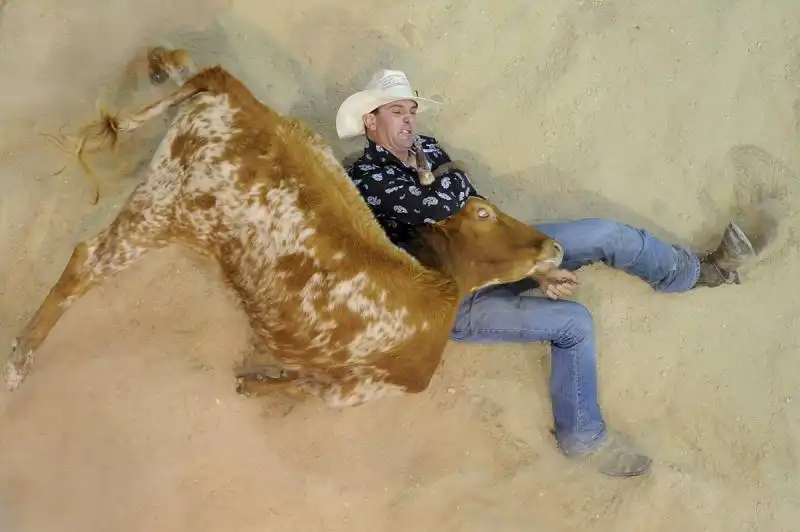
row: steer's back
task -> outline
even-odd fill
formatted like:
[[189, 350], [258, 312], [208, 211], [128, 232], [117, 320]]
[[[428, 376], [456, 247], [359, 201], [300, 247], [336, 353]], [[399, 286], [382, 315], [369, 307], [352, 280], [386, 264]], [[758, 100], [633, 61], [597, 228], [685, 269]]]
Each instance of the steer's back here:
[[308, 128], [293, 119], [282, 117], [256, 100], [235, 78], [228, 78], [225, 88], [196, 95], [182, 105], [153, 162], [156, 175], [171, 175], [181, 189], [175, 204], [175, 233], [188, 244], [214, 256], [241, 297], [257, 333], [265, 343], [288, 367], [329, 371], [337, 366], [374, 365], [385, 353], [416, 350], [414, 343], [427, 343], [422, 349], [440, 349], [446, 337], [434, 339], [429, 334], [442, 335], [455, 305], [455, 286], [422, 269], [413, 259], [390, 243], [327, 145]]

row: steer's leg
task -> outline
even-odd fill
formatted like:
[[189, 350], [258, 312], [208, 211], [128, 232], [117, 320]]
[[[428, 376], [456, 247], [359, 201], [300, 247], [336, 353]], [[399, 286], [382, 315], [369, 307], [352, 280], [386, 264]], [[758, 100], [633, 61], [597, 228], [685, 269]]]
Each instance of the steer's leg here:
[[269, 396], [271, 399], [268, 407], [271, 413], [282, 417], [289, 414], [296, 406], [304, 402], [310, 396], [307, 392], [297, 385], [298, 375], [284, 373], [267, 375], [259, 368], [249, 368], [256, 371], [252, 373], [238, 373], [236, 390], [238, 394], [248, 397], [254, 397]]
[[13, 390], [23, 381], [33, 361], [35, 352], [67, 309], [88, 290], [105, 279], [127, 268], [149, 250], [163, 246], [166, 242], [161, 239], [166, 218], [155, 213], [148, 202], [146, 194], [135, 193], [113, 222], [104, 230], [92, 238], [77, 245], [61, 275], [33, 316], [13, 342], [5, 368], [5, 378], [8, 389]]
[[245, 363], [235, 369], [237, 378], [246, 379], [252, 379], [258, 381], [264, 380], [281, 381], [290, 381], [298, 377], [298, 373], [285, 368], [277, 362], [259, 364]]
[[297, 374], [279, 374], [271, 375], [257, 370], [248, 373], [241, 372], [237, 374], [237, 393], [247, 396], [260, 396], [279, 393], [291, 396], [299, 399], [305, 395], [297, 385], [297, 379], [299, 378]]

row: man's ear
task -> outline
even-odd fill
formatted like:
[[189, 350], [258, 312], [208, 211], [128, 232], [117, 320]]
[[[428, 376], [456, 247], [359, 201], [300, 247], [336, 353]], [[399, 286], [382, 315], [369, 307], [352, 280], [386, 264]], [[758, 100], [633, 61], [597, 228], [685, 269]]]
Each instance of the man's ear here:
[[374, 131], [376, 129], [376, 125], [377, 117], [372, 113], [368, 113], [363, 116], [364, 127], [365, 125], [365, 130], [369, 131], [370, 130]]

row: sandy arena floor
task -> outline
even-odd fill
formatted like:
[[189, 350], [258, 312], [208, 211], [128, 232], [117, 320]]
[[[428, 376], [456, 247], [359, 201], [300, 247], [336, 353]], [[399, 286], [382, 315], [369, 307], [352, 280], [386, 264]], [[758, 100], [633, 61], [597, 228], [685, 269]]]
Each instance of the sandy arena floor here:
[[654, 470], [648, 478], [612, 480], [567, 462], [553, 446], [546, 389], [549, 354], [545, 345], [451, 346], [429, 392], [339, 412], [311, 403], [282, 418], [267, 401], [236, 396], [230, 366], [246, 346], [246, 321], [207, 263], [188, 251], [171, 248], [149, 255], [134, 267], [85, 296], [65, 315], [40, 350], [34, 370], [17, 393], [0, 392], [0, 532], [290, 531], [439, 532], [595, 531], [602, 532], [797, 531], [800, 521], [800, 365], [798, 347], [800, 272], [799, 222], [800, 4], [796, 0], [754, 1], [500, 0], [490, 3], [292, 0], [107, 0], [0, 0], [0, 346], [8, 346], [58, 277], [76, 243], [104, 227], [133, 187], [166, 125], [158, 120], [128, 138], [115, 156], [92, 158], [101, 184], [100, 201], [92, 206], [90, 188], [78, 165], [41, 134], [73, 131], [95, 117], [98, 97], [115, 109], [130, 110], [169, 90], [151, 86], [137, 63], [145, 49], [162, 42], [187, 47], [201, 66], [221, 62], [269, 104], [309, 120], [344, 156], [360, 148], [360, 142], [338, 142], [333, 127], [336, 107], [348, 93], [361, 87], [378, 67], [405, 69], [421, 93], [443, 98], [448, 104], [423, 123], [455, 156], [473, 163], [478, 188], [523, 221], [603, 216], [646, 227], [660, 235], [705, 251], [732, 215], [755, 234], [762, 260], [746, 272], [745, 285], [673, 295], [656, 294], [638, 279], [601, 267], [584, 269], [577, 299], [592, 309], [598, 329], [601, 399], [609, 422], [637, 439], [655, 458]]

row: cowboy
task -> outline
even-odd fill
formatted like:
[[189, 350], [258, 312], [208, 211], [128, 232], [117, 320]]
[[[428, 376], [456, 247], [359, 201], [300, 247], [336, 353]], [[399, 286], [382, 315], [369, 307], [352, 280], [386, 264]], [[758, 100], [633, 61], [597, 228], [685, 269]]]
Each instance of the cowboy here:
[[[549, 386], [557, 445], [567, 457], [587, 457], [600, 472], [612, 476], [636, 476], [648, 472], [652, 462], [620, 433], [607, 427], [598, 404], [595, 333], [592, 316], [585, 306], [566, 299], [580, 282], [574, 272], [583, 266], [600, 262], [638, 277], [659, 292], [682, 292], [699, 287], [712, 287], [739, 282], [738, 270], [755, 251], [744, 233], [732, 222], [726, 229], [717, 250], [702, 257], [682, 247], [663, 242], [644, 229], [605, 219], [581, 219], [573, 222], [536, 224], [536, 228], [559, 241], [566, 250], [562, 268], [526, 281], [480, 289], [467, 296], [460, 306], [450, 337], [456, 341], [480, 343], [515, 342], [547, 342], [551, 345], [552, 368]], [[435, 138], [417, 133], [417, 114], [442, 103], [416, 95], [403, 71], [383, 69], [375, 73], [365, 89], [346, 98], [337, 111], [336, 126], [340, 139], [366, 135], [363, 154], [348, 168], [348, 173], [391, 240], [399, 247], [410, 250], [415, 225], [437, 223], [462, 209], [468, 197], [479, 194], [466, 173], [458, 169], [450, 169], [429, 186], [420, 185], [416, 165], [416, 150], [422, 148], [433, 170], [451, 160]], [[522, 294], [538, 285], [545, 298]]]

